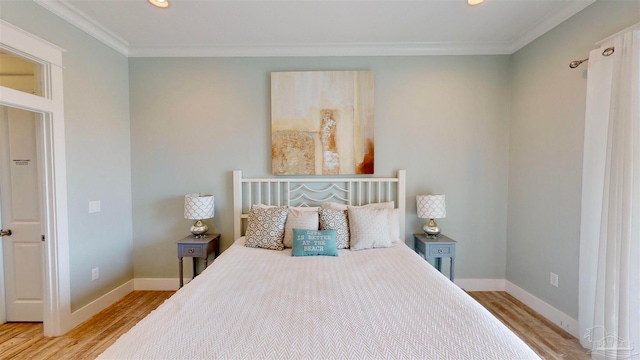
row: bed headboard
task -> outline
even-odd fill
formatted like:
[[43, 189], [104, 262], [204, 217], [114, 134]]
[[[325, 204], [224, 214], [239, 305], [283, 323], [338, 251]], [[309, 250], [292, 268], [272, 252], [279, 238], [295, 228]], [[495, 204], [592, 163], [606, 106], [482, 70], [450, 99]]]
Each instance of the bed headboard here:
[[250, 207], [254, 204], [300, 206], [318, 206], [328, 201], [357, 206], [371, 203], [393, 201], [399, 210], [400, 233], [404, 239], [405, 229], [405, 176], [406, 170], [398, 170], [396, 177], [386, 178], [375, 178], [319, 177], [309, 178], [293, 177], [271, 178], [243, 178], [242, 171], [236, 169], [233, 173], [234, 205], [234, 239], [241, 237], [244, 233]]

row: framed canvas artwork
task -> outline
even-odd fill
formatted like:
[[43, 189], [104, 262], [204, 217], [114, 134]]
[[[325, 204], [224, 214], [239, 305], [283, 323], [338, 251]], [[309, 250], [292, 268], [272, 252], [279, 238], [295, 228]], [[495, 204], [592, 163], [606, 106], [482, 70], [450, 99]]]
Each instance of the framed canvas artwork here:
[[374, 77], [372, 71], [308, 71], [304, 72], [271, 72], [272, 146], [272, 173], [276, 175], [325, 175], [348, 174], [374, 174]]

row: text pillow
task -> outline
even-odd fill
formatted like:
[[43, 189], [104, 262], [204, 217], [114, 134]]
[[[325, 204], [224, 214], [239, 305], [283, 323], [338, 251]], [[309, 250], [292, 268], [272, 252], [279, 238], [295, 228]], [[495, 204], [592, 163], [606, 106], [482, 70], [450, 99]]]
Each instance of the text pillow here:
[[293, 237], [292, 256], [315, 256], [319, 255], [334, 256], [338, 256], [336, 245], [336, 230], [315, 230], [293, 229]]

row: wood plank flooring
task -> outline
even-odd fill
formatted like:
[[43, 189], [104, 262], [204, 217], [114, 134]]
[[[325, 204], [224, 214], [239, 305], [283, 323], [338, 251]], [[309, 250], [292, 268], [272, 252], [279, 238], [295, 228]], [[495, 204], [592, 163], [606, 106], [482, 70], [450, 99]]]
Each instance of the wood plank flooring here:
[[161, 304], [175, 292], [171, 291], [134, 291], [116, 303], [64, 335], [59, 337], [47, 338], [43, 337], [43, 328], [41, 323], [9, 323], [0, 325], [0, 359], [27, 359], [31, 360], [50, 359], [94, 359], [118, 338], [122, 334], [126, 332], [149, 313]]
[[534, 311], [512, 296], [505, 292], [467, 292], [492, 313], [514, 332], [540, 356], [545, 359], [591, 359], [589, 355], [576, 338]]
[[[174, 293], [171, 291], [135, 291], [63, 336], [52, 338], [44, 338], [42, 324], [24, 323], [10, 323], [0, 325], [0, 359], [94, 359], [119, 337]], [[469, 292], [472, 296], [507, 325], [541, 356], [545, 359], [588, 359], [586, 352], [572, 336], [545, 319], [505, 292]]]

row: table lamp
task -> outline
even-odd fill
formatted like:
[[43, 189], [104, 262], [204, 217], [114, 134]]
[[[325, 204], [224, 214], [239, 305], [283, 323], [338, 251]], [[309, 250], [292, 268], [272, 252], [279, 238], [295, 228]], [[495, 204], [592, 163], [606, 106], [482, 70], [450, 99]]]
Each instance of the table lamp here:
[[184, 219], [197, 220], [190, 229], [191, 233], [197, 238], [205, 237], [204, 236], [208, 230], [208, 226], [201, 220], [206, 219], [214, 218], [214, 196], [210, 195], [194, 194], [185, 195], [184, 208]]
[[418, 218], [422, 218], [429, 219], [428, 223], [423, 228], [424, 233], [430, 238], [436, 238], [440, 232], [440, 228], [434, 220], [436, 218], [445, 218], [446, 216], [445, 195], [418, 195], [416, 197]]

